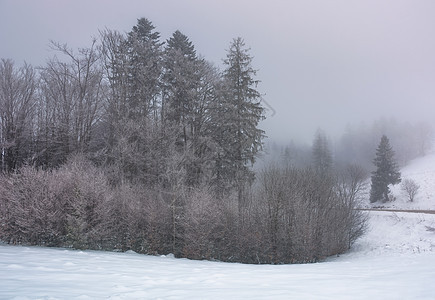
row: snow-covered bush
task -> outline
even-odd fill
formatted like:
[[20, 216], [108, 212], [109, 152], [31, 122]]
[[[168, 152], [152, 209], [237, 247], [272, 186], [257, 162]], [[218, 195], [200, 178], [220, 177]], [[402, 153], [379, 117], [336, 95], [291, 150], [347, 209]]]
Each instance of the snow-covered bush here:
[[25, 167], [14, 174], [0, 177], [0, 239], [8, 243], [71, 247], [83, 249], [134, 251], [138, 253], [157, 254], [173, 253], [177, 257], [251, 263], [281, 263], [314, 262], [327, 256], [344, 252], [364, 231], [365, 220], [361, 212], [354, 209], [356, 200], [362, 188], [359, 169], [350, 169], [340, 176], [325, 175], [310, 169], [302, 169], [269, 167], [261, 173], [255, 187], [246, 189], [243, 195], [243, 205], [239, 205], [237, 191], [227, 193], [225, 197], [216, 196], [211, 186], [207, 184], [195, 187], [189, 187], [182, 184], [153, 186], [132, 183], [127, 180], [116, 185], [110, 184], [109, 175], [80, 156], [71, 158], [66, 164], [58, 169], [48, 170]]
[[0, 238], [8, 242], [54, 246], [72, 246], [76, 248], [91, 248], [98, 242], [98, 225], [106, 218], [105, 211], [106, 202], [109, 196], [110, 188], [104, 175], [90, 163], [79, 157], [75, 157], [58, 170], [40, 170], [27, 166], [22, 168], [17, 172], [8, 177], [3, 177], [1, 182], [2, 190], [0, 195], [3, 205], [0, 214], [5, 222]]
[[324, 176], [320, 173], [310, 169], [299, 169], [270, 167], [264, 170], [260, 177], [260, 187], [259, 198], [263, 205], [263, 219], [267, 225], [265, 238], [269, 241], [270, 249], [268, 255], [272, 257], [272, 262], [313, 262], [328, 256], [346, 251], [355, 240], [364, 233], [366, 226], [366, 217], [361, 211], [355, 210], [358, 196], [364, 189], [364, 176], [358, 168], [348, 168], [345, 173], [340, 176], [331, 174]]

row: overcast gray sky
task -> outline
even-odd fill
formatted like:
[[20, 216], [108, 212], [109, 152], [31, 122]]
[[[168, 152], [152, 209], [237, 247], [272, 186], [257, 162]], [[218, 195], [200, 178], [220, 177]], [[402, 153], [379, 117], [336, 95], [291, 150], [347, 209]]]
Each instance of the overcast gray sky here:
[[221, 64], [232, 38], [239, 36], [244, 38], [254, 57], [253, 66], [258, 69], [259, 88], [268, 104], [277, 112], [273, 117], [269, 112], [268, 118], [262, 125], [270, 138], [283, 142], [302, 139], [310, 141], [319, 126], [331, 135], [343, 132], [346, 124], [369, 123], [383, 116], [415, 122], [420, 119], [430, 121], [435, 120], [435, 0], [269, 0], [265, 1], [253, 0], [124, 0], [0, 0], [0, 58], [12, 58], [19, 65], [25, 60], [33, 65], [40, 65], [52, 54], [48, 50], [49, 39], [54, 40], [76, 48], [90, 46], [91, 36], [98, 36], [98, 29], [108, 28], [128, 32], [140, 17], [148, 18], [155, 26], [165, 41], [177, 28], [189, 37], [200, 54], [217, 65]]

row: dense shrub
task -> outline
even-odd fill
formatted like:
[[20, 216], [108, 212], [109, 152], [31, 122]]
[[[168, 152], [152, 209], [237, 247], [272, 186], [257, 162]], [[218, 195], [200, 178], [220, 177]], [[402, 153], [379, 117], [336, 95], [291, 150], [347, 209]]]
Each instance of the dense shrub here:
[[17, 243], [36, 244], [54, 246], [71, 246], [77, 248], [95, 248], [99, 241], [100, 233], [99, 226], [106, 218], [106, 204], [110, 197], [110, 189], [102, 172], [81, 158], [73, 158], [64, 166], [56, 170], [40, 170], [30, 167], [23, 167], [17, 172], [8, 177], [2, 177], [2, 188], [0, 196], [2, 204], [2, 225], [1, 238], [10, 243]]
[[364, 176], [356, 181], [356, 187], [343, 180], [351, 177], [341, 177], [330, 174], [325, 176], [310, 169], [301, 169], [269, 167], [262, 172], [259, 185], [258, 206], [262, 212], [261, 219], [265, 221], [264, 240], [268, 244], [266, 248], [271, 262], [313, 262], [330, 255], [341, 253], [347, 250], [350, 246], [364, 231], [366, 222], [361, 212], [354, 209], [356, 204], [356, 193], [361, 192]]
[[242, 207], [237, 202], [238, 195], [229, 193], [227, 197], [218, 198], [208, 185], [191, 188], [180, 186], [168, 188], [134, 185], [126, 182], [111, 186], [107, 174], [81, 157], [74, 157], [57, 170], [39, 170], [32, 167], [24, 167], [13, 175], [0, 177], [0, 238], [7, 243], [71, 247], [80, 249], [127, 250], [150, 254], [164, 254], [173, 253], [178, 257], [252, 263], [280, 263], [313, 262], [328, 256], [346, 251], [349, 247], [364, 231], [365, 220], [361, 212], [354, 210], [357, 197], [362, 188], [362, 176], [358, 176], [358, 169], [350, 169], [341, 176], [324, 176], [310, 169], [300, 169], [269, 167], [262, 172], [255, 187], [246, 192]]

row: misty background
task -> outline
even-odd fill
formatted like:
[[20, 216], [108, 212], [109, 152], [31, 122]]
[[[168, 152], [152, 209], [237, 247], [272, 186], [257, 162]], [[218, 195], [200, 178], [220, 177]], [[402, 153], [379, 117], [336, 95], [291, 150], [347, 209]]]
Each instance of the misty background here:
[[99, 30], [106, 28], [128, 32], [140, 17], [145, 17], [152, 21], [164, 41], [177, 29], [189, 37], [200, 55], [220, 66], [232, 38], [242, 36], [254, 57], [253, 66], [259, 70], [257, 75], [261, 82], [258, 88], [266, 101], [267, 118], [261, 125], [268, 137], [268, 141], [283, 144], [293, 141], [310, 143], [317, 129], [322, 128], [331, 138], [342, 136], [347, 126], [371, 125], [376, 119], [393, 119], [403, 122], [433, 122], [435, 87], [435, 34], [435, 1], [347, 1], [343, 0], [325, 1], [250, 1], [202, 1], [198, 0], [176, 1], [163, 0], [131, 1], [98, 0], [94, 1], [68, 1], [46, 0], [37, 1], [15, 0], [0, 0], [0, 57], [13, 59], [18, 66], [25, 61], [35, 66], [42, 65], [55, 53], [50, 51], [49, 40], [67, 44], [73, 49], [90, 46], [92, 37], [97, 37]]
[[[133, 251], [140, 253], [247, 263], [308, 263], [346, 252], [367, 228], [367, 219], [358, 204], [395, 201], [388, 185], [401, 182], [399, 169], [413, 159], [427, 154], [435, 136], [432, 127], [434, 70], [431, 3], [402, 1], [376, 2], [256, 1], [172, 1], [87, 1], [2, 1], [1, 5], [0, 92], [1, 112], [0, 240], [15, 244], [43, 245], [81, 249]], [[368, 200], [370, 170], [372, 182]], [[270, 137], [264, 141], [264, 131]]]

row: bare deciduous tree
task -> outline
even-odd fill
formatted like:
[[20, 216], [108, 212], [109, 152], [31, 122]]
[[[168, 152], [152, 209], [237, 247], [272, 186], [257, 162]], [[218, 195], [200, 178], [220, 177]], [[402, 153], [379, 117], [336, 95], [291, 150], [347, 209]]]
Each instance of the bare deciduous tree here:
[[342, 228], [347, 231], [347, 242], [349, 248], [358, 238], [364, 234], [367, 229], [368, 220], [366, 214], [358, 209], [359, 205], [363, 199], [362, 197], [368, 188], [368, 185], [366, 181], [368, 174], [366, 170], [360, 166], [351, 164], [347, 166], [338, 173], [336, 188], [339, 199], [343, 205], [343, 209], [346, 213], [345, 217], [342, 219], [343, 223]]
[[39, 144], [38, 159], [42, 165], [56, 166], [64, 162], [70, 153], [85, 153], [89, 151], [89, 147], [93, 137], [93, 130], [102, 117], [103, 100], [105, 96], [105, 87], [102, 80], [103, 76], [102, 68], [99, 61], [99, 55], [96, 49], [96, 41], [94, 40], [90, 48], [79, 49], [78, 54], [64, 45], [52, 41], [52, 48], [66, 57], [66, 62], [55, 57], [51, 59], [41, 71], [41, 87], [38, 118], [39, 129], [38, 136]]
[[414, 180], [407, 178], [409, 179], [404, 179], [402, 183], [401, 184], [401, 188], [408, 198], [409, 201], [412, 202], [414, 201], [416, 195], [417, 195], [420, 188], [420, 187]]
[[0, 144], [1, 170], [4, 172], [10, 172], [23, 164], [31, 155], [34, 105], [34, 97], [36, 86], [35, 72], [31, 66], [26, 64], [22, 67], [17, 69], [11, 60], [2, 59], [0, 63]]
[[264, 207], [262, 215], [268, 225], [266, 237], [270, 242], [270, 257], [273, 262], [306, 262], [317, 261], [325, 256], [344, 252], [360, 236], [365, 232], [366, 220], [362, 212], [355, 210], [358, 198], [364, 189], [365, 174], [359, 167], [353, 166], [348, 168], [342, 177], [323, 176], [318, 172], [311, 169], [302, 169], [270, 167], [264, 170], [260, 176], [258, 200], [260, 205]]

